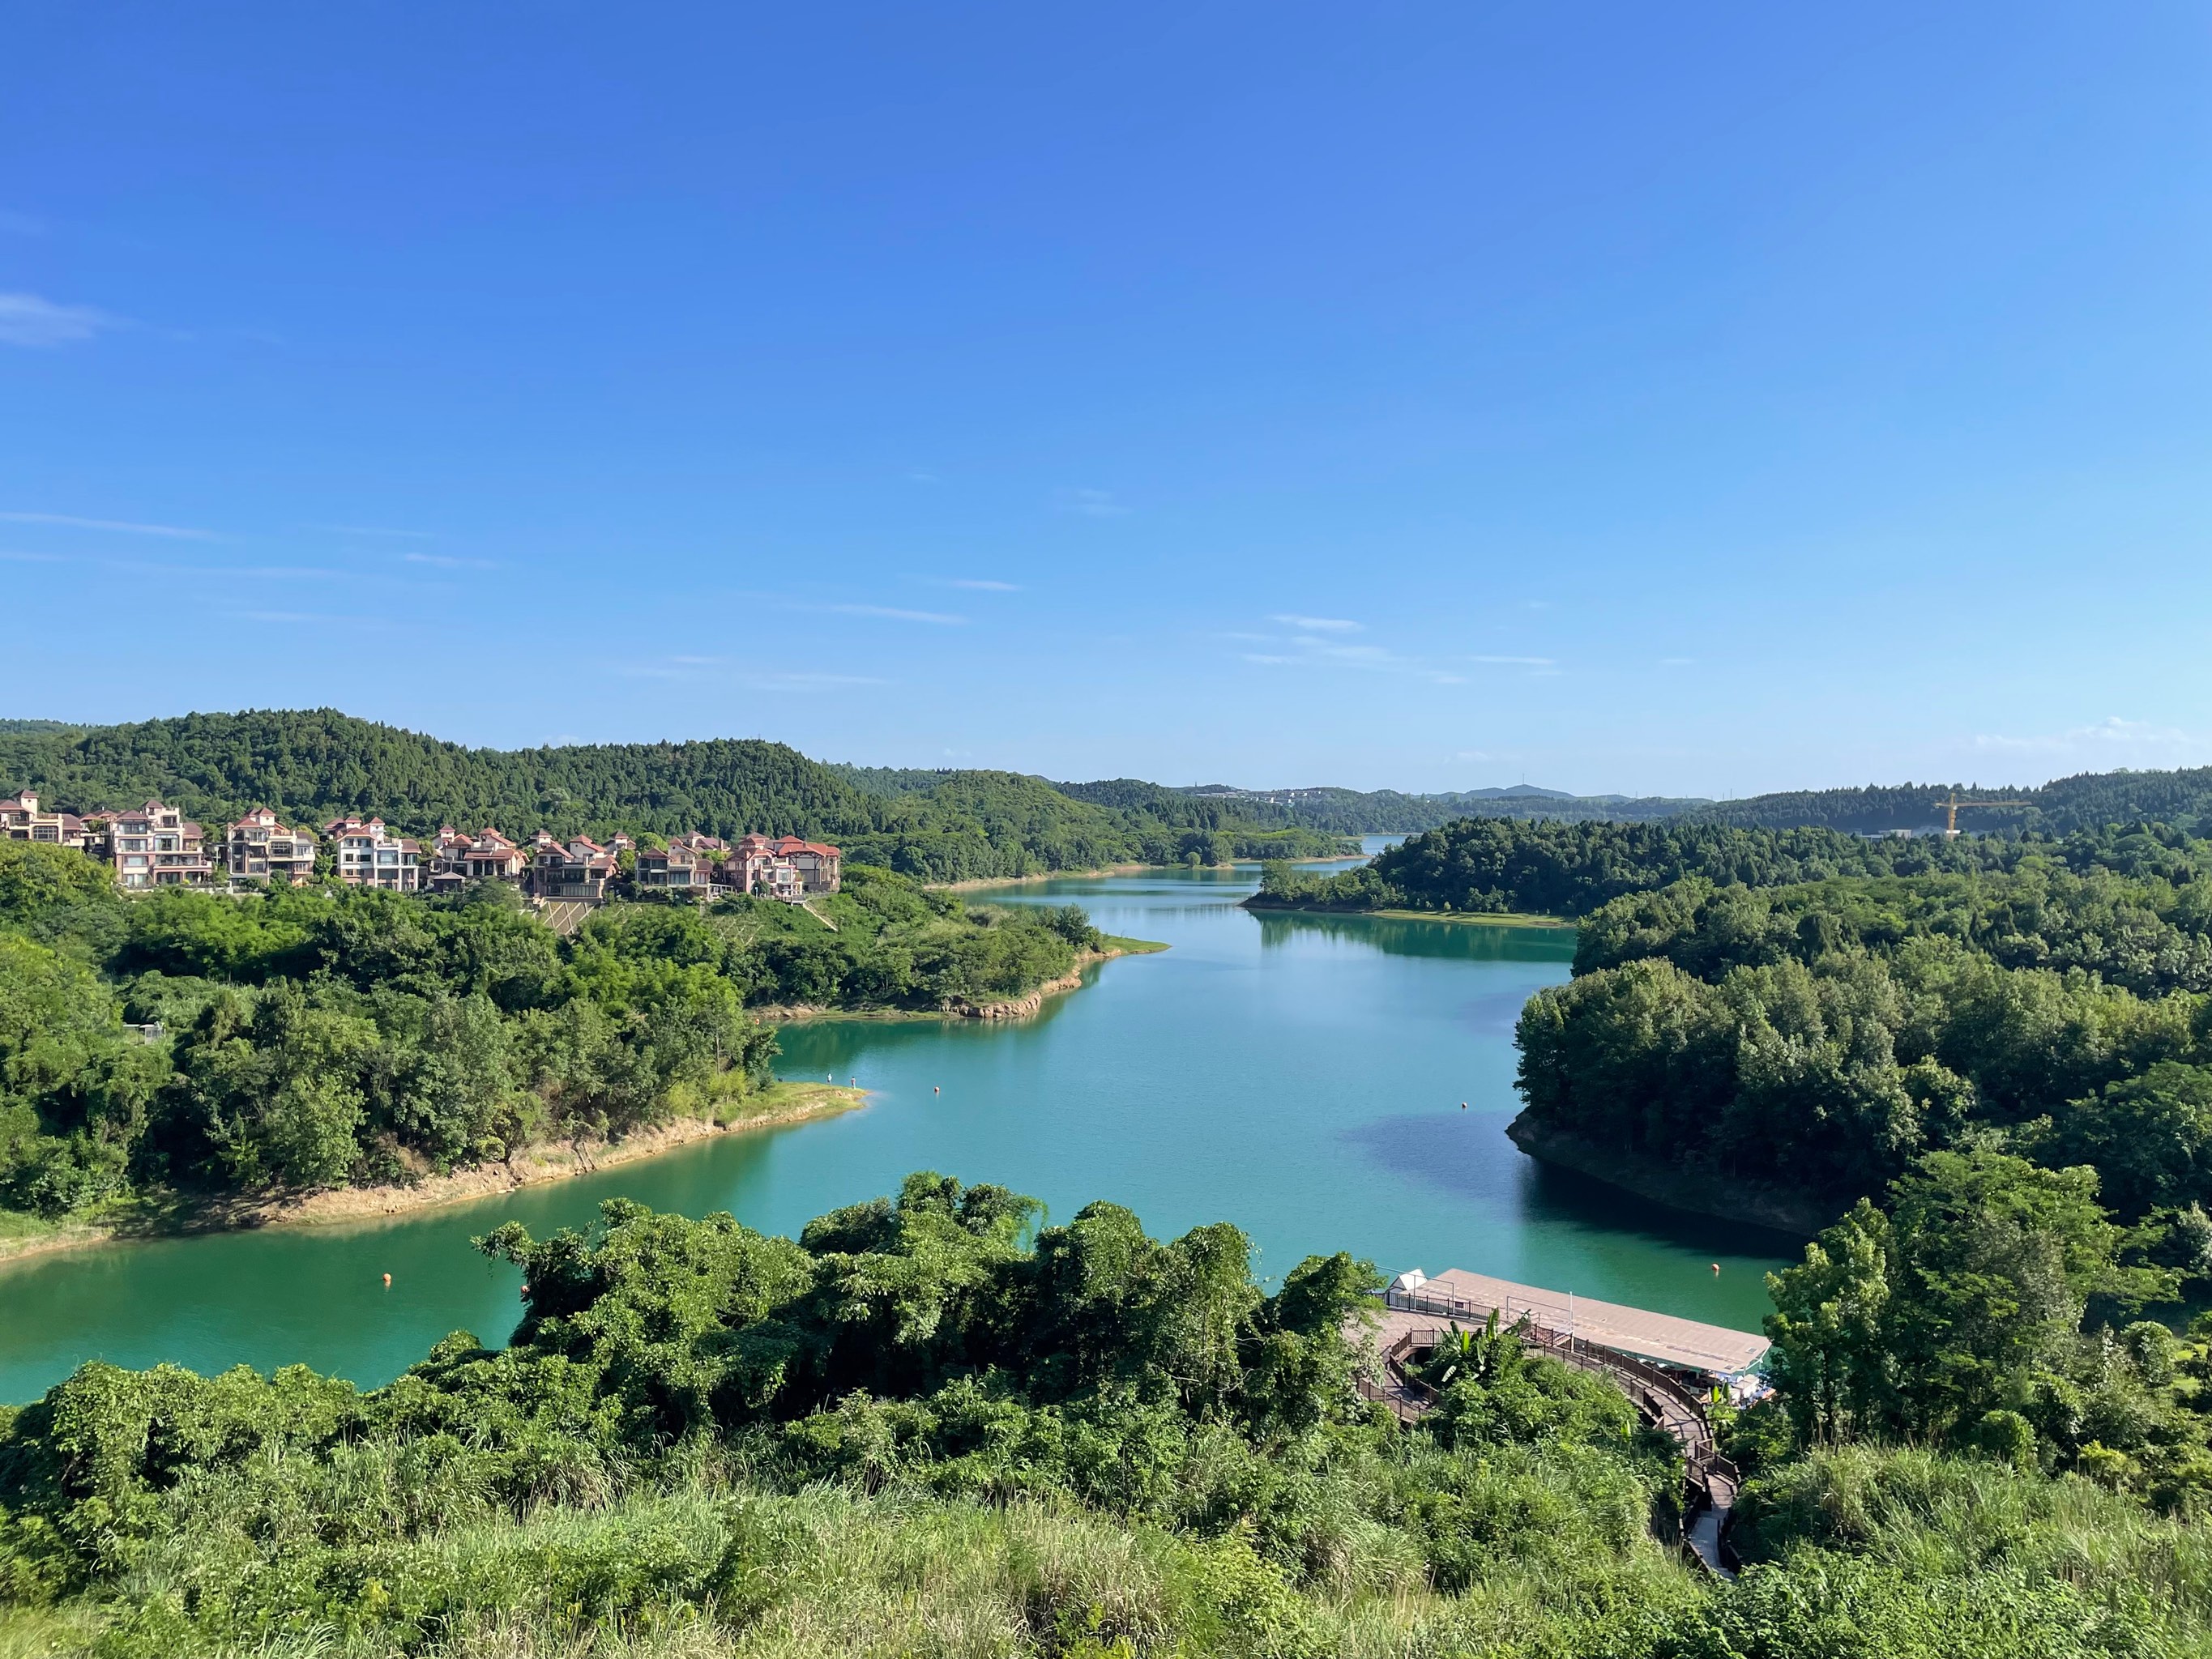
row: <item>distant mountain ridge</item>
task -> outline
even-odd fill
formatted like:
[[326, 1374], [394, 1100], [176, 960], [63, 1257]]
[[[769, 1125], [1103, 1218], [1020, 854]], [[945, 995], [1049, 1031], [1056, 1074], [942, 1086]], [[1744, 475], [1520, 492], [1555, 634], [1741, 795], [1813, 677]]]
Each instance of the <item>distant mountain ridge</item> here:
[[[1592, 821], [1640, 822], [1671, 818], [1714, 804], [1701, 798], [1638, 798], [1615, 794], [1585, 797], [1527, 784], [1428, 794], [1413, 794], [1390, 790], [1364, 792], [1330, 787], [1249, 790], [1221, 783], [1188, 787], [1179, 792], [1194, 799], [1233, 805], [1243, 812], [1267, 815], [1266, 822], [1299, 825], [1340, 834], [1417, 833], [1469, 816]], [[1064, 789], [1087, 790], [1099, 786], [1060, 786]]]
[[[2087, 772], [2037, 786], [1916, 783], [1777, 793], [1731, 800], [1610, 794], [1580, 796], [1527, 785], [1419, 795], [1385, 790], [1365, 793], [1324, 787], [1249, 791], [1218, 783], [1185, 790], [1196, 798], [1234, 803], [1243, 811], [1279, 811], [1281, 822], [1347, 833], [1418, 833], [1466, 816], [1621, 823], [1672, 821], [1743, 828], [1822, 828], [1863, 835], [1939, 832], [1946, 826], [1944, 803], [1954, 794], [1964, 803], [1958, 823], [1963, 831], [2062, 835], [2115, 823], [2160, 821], [2198, 835], [2212, 833], [2212, 767], [2166, 771]], [[2017, 803], [2001, 806], [1974, 806], [1979, 801]]]

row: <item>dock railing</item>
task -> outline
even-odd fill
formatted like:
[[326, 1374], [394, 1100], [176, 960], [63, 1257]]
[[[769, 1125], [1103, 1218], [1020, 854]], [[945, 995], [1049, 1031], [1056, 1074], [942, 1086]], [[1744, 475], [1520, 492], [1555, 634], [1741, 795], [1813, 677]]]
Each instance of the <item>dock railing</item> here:
[[[1385, 1300], [1394, 1310], [1440, 1316], [1462, 1328], [1484, 1326], [1496, 1311], [1501, 1328], [1517, 1331], [1523, 1346], [1607, 1378], [1628, 1397], [1646, 1420], [1667, 1431], [1681, 1446], [1694, 1507], [1704, 1504], [1724, 1512], [1732, 1507], [1741, 1480], [1734, 1462], [1717, 1452], [1704, 1401], [1692, 1388], [1659, 1366], [1537, 1322], [1532, 1310], [1477, 1306], [1458, 1298], [1392, 1291]], [[1362, 1396], [1386, 1404], [1407, 1421], [1438, 1404], [1442, 1395], [1409, 1370], [1413, 1354], [1436, 1346], [1449, 1334], [1449, 1325], [1407, 1330], [1388, 1346], [1382, 1355], [1386, 1381], [1379, 1384], [1362, 1378]]]

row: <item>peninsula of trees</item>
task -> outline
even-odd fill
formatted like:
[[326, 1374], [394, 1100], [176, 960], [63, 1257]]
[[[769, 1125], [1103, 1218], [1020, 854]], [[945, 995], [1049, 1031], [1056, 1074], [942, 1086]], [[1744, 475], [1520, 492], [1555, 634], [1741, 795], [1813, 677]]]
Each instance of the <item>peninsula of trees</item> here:
[[1724, 884], [1693, 872], [1608, 901], [1584, 918], [1571, 982], [1534, 997], [1520, 1018], [1520, 1085], [1528, 1106], [1514, 1133], [1529, 1148], [1696, 1206], [1815, 1224], [1898, 1177], [1926, 1151], [2006, 1151], [2051, 1169], [2092, 1168], [2105, 1197], [2156, 1259], [2202, 1277], [2212, 1261], [2212, 843], [2148, 826], [2045, 842], [1954, 843], [1984, 867]]
[[2021, 857], [2020, 843], [1978, 837], [1872, 839], [1829, 830], [1750, 830], [1703, 823], [1573, 822], [1462, 818], [1389, 848], [1365, 865], [1334, 874], [1300, 872], [1285, 862], [1270, 863], [1249, 908], [1346, 911], [1401, 910], [1441, 914], [1582, 916], [1617, 897], [1694, 877], [1720, 885], [1765, 886], [1845, 875], [1905, 875], [2002, 867]]
[[1762, 830], [1691, 824], [1577, 824], [1469, 820], [1413, 838], [1359, 869], [1323, 877], [1271, 866], [1254, 906], [1466, 915], [1534, 913], [1581, 920], [1572, 981], [1533, 997], [1519, 1018], [1519, 1087], [1527, 1108], [1511, 1132], [1526, 1149], [1675, 1205], [1811, 1232], [1864, 1196], [1877, 1195], [1929, 1152], [2001, 1151], [2051, 1170], [2087, 1167], [2149, 1259], [2212, 1288], [2212, 842], [2153, 824], [2049, 838], [1868, 839], [1816, 830]]
[[175, 887], [126, 898], [104, 868], [71, 848], [0, 841], [0, 1208], [52, 1218], [95, 1214], [135, 1194], [294, 1193], [447, 1172], [555, 1139], [614, 1139], [684, 1116], [729, 1120], [757, 1106], [776, 1046], [758, 1011], [773, 1006], [956, 1012], [1029, 996], [1108, 946], [1079, 908], [973, 906], [866, 865], [847, 868], [842, 890], [799, 908], [767, 898], [730, 895], [706, 911], [668, 902], [609, 904], [564, 938], [543, 923], [507, 884], [487, 881], [447, 898], [325, 884], [229, 895]]

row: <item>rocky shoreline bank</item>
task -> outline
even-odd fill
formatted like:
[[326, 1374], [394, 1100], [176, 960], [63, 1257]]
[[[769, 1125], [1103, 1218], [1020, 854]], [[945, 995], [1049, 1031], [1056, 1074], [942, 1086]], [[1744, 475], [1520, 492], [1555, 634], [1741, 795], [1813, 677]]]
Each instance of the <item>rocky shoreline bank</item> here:
[[1742, 1181], [1711, 1171], [1682, 1168], [1628, 1149], [1604, 1146], [1534, 1125], [1525, 1111], [1515, 1118], [1505, 1132], [1518, 1147], [1540, 1161], [1572, 1170], [1671, 1208], [1809, 1237], [1833, 1222], [1846, 1206]]

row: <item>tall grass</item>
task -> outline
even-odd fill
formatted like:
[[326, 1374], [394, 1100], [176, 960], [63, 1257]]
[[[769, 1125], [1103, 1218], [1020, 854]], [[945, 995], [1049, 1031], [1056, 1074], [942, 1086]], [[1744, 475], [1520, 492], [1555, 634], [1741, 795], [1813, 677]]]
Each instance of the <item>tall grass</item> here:
[[1674, 1559], [1650, 1544], [1581, 1568], [1503, 1557], [1462, 1596], [1443, 1595], [1389, 1560], [1352, 1563], [1336, 1587], [1297, 1584], [1238, 1531], [1207, 1541], [1057, 1503], [985, 1504], [825, 1485], [793, 1493], [695, 1489], [623, 1497], [596, 1506], [547, 1504], [513, 1519], [459, 1498], [412, 1534], [366, 1537], [395, 1520], [374, 1480], [353, 1471], [364, 1525], [339, 1540], [289, 1534], [267, 1501], [227, 1505], [222, 1491], [202, 1487], [178, 1526], [149, 1547], [99, 1616], [18, 1615], [20, 1652], [161, 1659], [215, 1652], [341, 1659], [419, 1654], [455, 1659], [688, 1659], [688, 1656], [945, 1656], [945, 1659], [1127, 1654], [1407, 1656], [1452, 1652], [1575, 1654], [1620, 1606], [1670, 1607], [1704, 1593]]
[[2033, 1583], [2063, 1583], [2092, 1601], [2181, 1638], [2185, 1632], [2212, 1629], [2212, 1530], [2156, 1516], [2135, 1501], [2079, 1478], [2022, 1474], [2001, 1463], [1942, 1456], [1927, 1451], [1856, 1446], [1815, 1454], [1754, 1484], [1741, 1511], [1736, 1545], [1755, 1559], [1789, 1563], [1817, 1550], [1846, 1550], [1918, 1579], [1967, 1579], [2003, 1566]]

